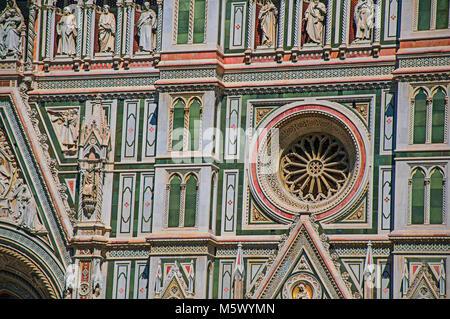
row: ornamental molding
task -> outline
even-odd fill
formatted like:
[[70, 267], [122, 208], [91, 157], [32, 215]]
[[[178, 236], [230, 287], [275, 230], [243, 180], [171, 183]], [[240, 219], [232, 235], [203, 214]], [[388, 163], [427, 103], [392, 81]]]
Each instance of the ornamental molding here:
[[[35, 127], [33, 122], [29, 104], [21, 97], [17, 91], [13, 91], [5, 98], [0, 102], [0, 106], [4, 109], [7, 120], [9, 124], [19, 151], [23, 158], [23, 162], [26, 163], [26, 169], [30, 178], [30, 184], [34, 189], [37, 198], [44, 213], [44, 217], [48, 224], [48, 230], [56, 243], [55, 249], [61, 254], [64, 261], [69, 263], [70, 257], [66, 245], [72, 232], [71, 224], [69, 218], [71, 212], [68, 203], [60, 194], [64, 190], [56, 175], [56, 171], [52, 171], [52, 164], [56, 160], [50, 161], [50, 158], [43, 145], [48, 145], [46, 141], [38, 136], [31, 140], [26, 139], [28, 134], [35, 136]], [[40, 165], [37, 161], [36, 156], [41, 158]]]
[[102, 100], [125, 99], [154, 99], [158, 93], [151, 88], [147, 91], [137, 91], [109, 92], [105, 91], [100, 93], [95, 91], [89, 93], [85, 93], [69, 92], [71, 93], [59, 91], [58, 93], [54, 92], [46, 92], [44, 93], [38, 92], [34, 95], [31, 91], [29, 97], [30, 102], [48, 102], [71, 101], [86, 101], [99, 99], [99, 96]]
[[[367, 254], [367, 243], [359, 245], [345, 245], [339, 246], [333, 242], [333, 249], [336, 254], [340, 257], [365, 257]], [[388, 245], [378, 246], [373, 245], [373, 256], [377, 258], [386, 257], [391, 255], [392, 249], [389, 243]]]
[[272, 70], [268, 69], [259, 70], [256, 72], [243, 72], [242, 69], [231, 72], [226, 70], [222, 80], [226, 83], [231, 82], [247, 82], [270, 81], [284, 81], [304, 79], [331, 78], [346, 78], [369, 77], [384, 75], [391, 75], [395, 68], [395, 66], [390, 63], [380, 63], [380, 65], [365, 65], [348, 67], [344, 65], [334, 65], [325, 67], [321, 64], [314, 68], [310, 66], [299, 69], [280, 69]]
[[144, 259], [149, 257], [150, 255], [150, 250], [148, 249], [118, 249], [116, 250], [111, 250], [106, 252], [106, 259]]
[[372, 80], [369, 82], [360, 82], [356, 81], [352, 82], [351, 81], [335, 83], [305, 83], [301, 82], [297, 83], [281, 83], [272, 82], [271, 84], [263, 83], [260, 84], [254, 83], [250, 85], [247, 83], [242, 85], [238, 83], [234, 86], [224, 86], [224, 94], [229, 95], [240, 95], [263, 94], [291, 93], [312, 92], [340, 91], [347, 90], [383, 89], [389, 89], [395, 83], [391, 80]]
[[399, 69], [406, 68], [422, 68], [427, 67], [446, 66], [450, 65], [450, 55], [446, 56], [438, 55], [434, 56], [430, 54], [430, 55], [425, 57], [421, 56], [415, 56], [411, 57], [411, 56], [406, 57], [402, 56], [398, 56], [399, 65]]
[[[15, 230], [1, 226], [0, 229], [0, 253], [4, 252], [13, 251], [9, 247], [15, 246], [20, 248], [22, 258], [39, 271], [46, 268], [46, 272], [45, 279], [54, 292], [54, 296], [56, 297], [62, 289], [64, 281], [64, 267], [58, 260], [60, 259], [55, 256], [50, 247], [47, 247], [38, 242], [22, 231]], [[54, 283], [51, 285], [49, 280]], [[26, 257], [22, 255], [26, 253]], [[39, 266], [36, 265], [37, 262]]]
[[426, 240], [432, 242], [414, 241], [403, 242], [398, 242], [394, 243], [393, 248], [393, 253], [414, 253], [427, 254], [440, 253], [449, 254], [450, 250], [450, 243], [448, 239], [437, 242], [433, 239]]
[[63, 77], [43, 78], [37, 77], [34, 84], [34, 89], [41, 90], [56, 90], [79, 89], [108, 88], [113, 87], [115, 88], [152, 86], [160, 76], [158, 74], [150, 76], [147, 74], [137, 74], [139, 73], [130, 75], [128, 74], [120, 77], [114, 76], [110, 76], [113, 74], [104, 74], [73, 79], [69, 77]]
[[44, 294], [48, 297], [55, 299], [59, 297], [59, 292], [54, 287], [49, 279], [41, 268], [35, 264], [35, 262], [28, 257], [18, 252], [0, 246], [0, 271], [5, 270], [9, 273], [24, 279], [31, 283], [36, 290]]

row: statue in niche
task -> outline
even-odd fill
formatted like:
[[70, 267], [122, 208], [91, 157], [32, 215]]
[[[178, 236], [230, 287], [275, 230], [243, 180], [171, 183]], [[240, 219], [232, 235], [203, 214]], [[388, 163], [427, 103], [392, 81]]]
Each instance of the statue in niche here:
[[371, 41], [372, 32], [374, 25], [374, 5], [372, 0], [359, 0], [355, 7], [354, 14], [354, 20], [356, 25], [356, 29], [355, 42], [366, 41]]
[[71, 8], [67, 6], [63, 11], [63, 15], [56, 28], [59, 37], [57, 53], [61, 55], [67, 55], [72, 56], [76, 54], [76, 45], [77, 29], [76, 18], [73, 13]]
[[84, 211], [85, 211], [88, 218], [90, 218], [94, 212], [97, 202], [97, 193], [98, 173], [96, 172], [94, 167], [91, 167], [85, 171], [83, 175], [84, 179], [83, 178], [82, 193], [82, 199]]
[[294, 289], [294, 294], [296, 291], [295, 298], [296, 299], [311, 299], [311, 295], [309, 291], [311, 290], [309, 286], [305, 286], [305, 284], [301, 283], [296, 287]]
[[62, 152], [69, 156], [73, 155], [77, 152], [78, 130], [78, 125], [79, 121], [78, 116], [78, 112], [77, 108], [72, 108], [67, 110], [59, 111], [48, 111], [48, 113], [54, 126], [58, 136], [58, 140], [59, 140], [62, 146]]
[[275, 44], [277, 26], [277, 22], [278, 10], [271, 0], [265, 0], [264, 4], [261, 9], [258, 17], [262, 31], [261, 45], [269, 47], [273, 47]]
[[144, 10], [141, 14], [139, 19], [136, 25], [137, 29], [137, 34], [139, 38], [139, 50], [149, 52], [153, 51], [155, 47], [154, 42], [154, 31], [157, 26], [157, 17], [155, 11], [150, 8], [150, 3], [145, 1], [144, 6]]
[[20, 35], [24, 20], [14, 0], [8, 0], [6, 7], [0, 15], [0, 57], [3, 58], [10, 56], [17, 58], [21, 56], [22, 45]]
[[306, 43], [314, 43], [320, 45], [322, 44], [323, 36], [324, 22], [326, 17], [327, 9], [325, 5], [318, 0], [311, 0], [309, 1], [305, 1], [305, 3], [308, 3], [308, 7], [305, 12], [304, 20], [306, 21], [306, 35], [307, 33]]
[[99, 36], [100, 52], [105, 53], [114, 52], [115, 36], [116, 23], [115, 19], [114, 14], [110, 12], [110, 6], [104, 4], [103, 10], [98, 23], [99, 32]]

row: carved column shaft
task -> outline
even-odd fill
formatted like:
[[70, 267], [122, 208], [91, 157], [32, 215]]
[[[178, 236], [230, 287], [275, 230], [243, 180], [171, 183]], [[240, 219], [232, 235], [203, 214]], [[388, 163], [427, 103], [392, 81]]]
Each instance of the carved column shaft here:
[[374, 2], [374, 10], [375, 18], [373, 32], [373, 41], [377, 43], [381, 42], [380, 41], [381, 21], [381, 5], [382, 5], [380, 0], [377, 0], [375, 4]]
[[249, 1], [248, 20], [248, 28], [247, 47], [249, 49], [254, 49], [254, 38], [255, 28], [254, 24], [255, 20], [255, 15], [256, 5], [255, 0], [251, 0]]
[[37, 14], [39, 10], [39, 9], [33, 1], [32, 0], [29, 4], [30, 11], [29, 12], [29, 18], [27, 34], [28, 34], [27, 41], [27, 45], [25, 54], [26, 56], [26, 68], [25, 66], [26, 71], [32, 71], [33, 67], [32, 63], [33, 61], [34, 43], [36, 36], [35, 29], [35, 25]]
[[347, 45], [348, 39], [348, 33], [347, 31], [349, 27], [349, 21], [350, 19], [348, 18], [350, 10], [350, 0], [344, 0], [343, 3], [343, 15], [341, 35], [341, 41], [342, 45]]
[[83, 34], [82, 29], [83, 31], [83, 25], [84, 7], [82, 1], [80, 1], [77, 6], [77, 13], [76, 11], [77, 19], [77, 28], [78, 32], [76, 40], [76, 56], [81, 58], [82, 52]]
[[286, 0], [281, 0], [280, 2], [279, 19], [278, 30], [277, 43], [277, 47], [279, 48], [283, 48], [284, 42], [284, 38], [285, 20], [286, 15], [285, 14], [286, 4]]
[[135, 7], [133, 3], [126, 3], [125, 7], [126, 17], [126, 29], [125, 40], [126, 38], [125, 47], [125, 54], [130, 55], [130, 57], [133, 53], [133, 45], [135, 18]]
[[94, 44], [95, 22], [95, 5], [91, 3], [88, 3], [85, 10], [86, 26], [86, 48], [85, 55], [91, 57], [94, 55]]
[[163, 2], [162, 0], [158, 0], [157, 3], [158, 7], [157, 18], [157, 32], [156, 47], [156, 51], [157, 53], [161, 52], [162, 44], [162, 36], [163, 16]]
[[325, 46], [327, 46], [331, 45], [331, 38], [333, 10], [333, 0], [328, 0], [326, 17], [325, 32]]
[[428, 97], [426, 103], [426, 139], [425, 143], [431, 143], [432, 127], [432, 106], [433, 102], [432, 97]]
[[117, 19], [116, 17], [117, 24], [116, 28], [117, 32], [116, 31], [115, 46], [115, 54], [120, 56], [121, 52], [122, 35], [123, 25], [123, 11], [124, 9], [122, 0], [117, 0]]
[[295, 4], [295, 8], [294, 27], [294, 41], [293, 45], [294, 47], [298, 47], [300, 46], [301, 28], [301, 23], [302, 19], [301, 14], [301, 0], [296, 0]]
[[54, 40], [56, 36], [55, 21], [56, 7], [52, 5], [49, 4], [44, 10], [44, 14], [46, 17], [46, 22], [45, 26], [46, 28], [45, 51], [44, 56], [48, 58], [53, 58], [54, 56]]

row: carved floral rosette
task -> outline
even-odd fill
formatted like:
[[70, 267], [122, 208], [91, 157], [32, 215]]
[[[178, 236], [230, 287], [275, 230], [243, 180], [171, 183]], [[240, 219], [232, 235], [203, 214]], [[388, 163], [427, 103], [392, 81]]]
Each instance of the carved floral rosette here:
[[[302, 102], [295, 102], [284, 106], [274, 112], [260, 124], [251, 144], [248, 168], [250, 183], [250, 188], [255, 199], [264, 210], [273, 218], [283, 223], [290, 222], [298, 213], [307, 211], [313, 213], [320, 220], [334, 219], [338, 215], [342, 215], [360, 195], [368, 181], [368, 171], [367, 158], [370, 153], [368, 131], [363, 122], [352, 112], [342, 105], [330, 102], [314, 101], [314, 103]], [[299, 196], [289, 188], [283, 172], [283, 161], [290, 150], [304, 138], [331, 138], [339, 144], [342, 152], [346, 153], [346, 166], [345, 180], [340, 181], [339, 187], [318, 200], [306, 200], [309, 196]], [[305, 162], [310, 170], [321, 170]]]

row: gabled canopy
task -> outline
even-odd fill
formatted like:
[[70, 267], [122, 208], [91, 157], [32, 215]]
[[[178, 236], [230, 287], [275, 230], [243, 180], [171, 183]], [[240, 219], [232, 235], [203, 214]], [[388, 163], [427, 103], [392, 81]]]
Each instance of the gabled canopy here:
[[340, 272], [336, 267], [328, 249], [323, 242], [318, 230], [318, 226], [313, 223], [308, 215], [301, 215], [292, 227], [291, 231], [277, 255], [265, 273], [264, 277], [255, 291], [253, 298], [273, 299], [275, 298], [290, 299], [294, 298], [298, 299], [309, 298], [313, 299], [338, 298], [353, 298], [352, 293], [344, 281]]

